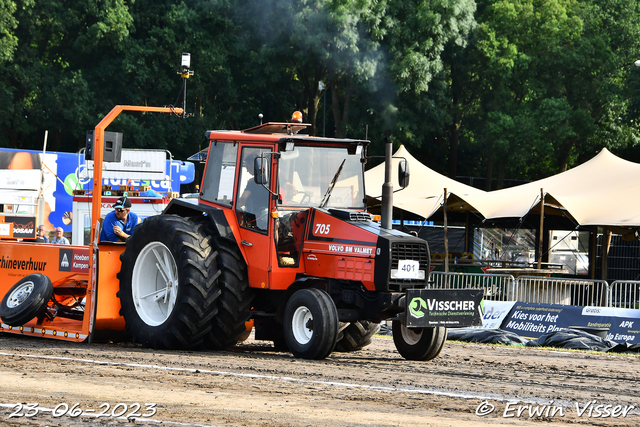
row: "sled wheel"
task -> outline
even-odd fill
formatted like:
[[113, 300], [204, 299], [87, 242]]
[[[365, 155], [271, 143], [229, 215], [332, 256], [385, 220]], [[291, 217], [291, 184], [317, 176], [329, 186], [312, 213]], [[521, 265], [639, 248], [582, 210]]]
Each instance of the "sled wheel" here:
[[446, 327], [417, 328], [407, 328], [398, 321], [392, 321], [393, 339], [398, 352], [406, 359], [424, 361], [431, 360], [438, 356], [442, 349], [446, 340], [447, 331]]
[[240, 343], [245, 341], [250, 337], [251, 333], [251, 331], [245, 330], [244, 332], [240, 334], [241, 335], [237, 338], [237, 342]]
[[364, 320], [363, 320], [362, 321], [350, 322], [341, 332], [334, 351], [343, 352], [350, 352], [359, 350], [370, 344], [374, 335], [380, 330], [380, 324]]
[[4, 323], [10, 326], [20, 326], [26, 323], [41, 313], [46, 307], [53, 294], [53, 287], [49, 278], [41, 273], [34, 273], [23, 278], [10, 288], [0, 303], [0, 317]]
[[153, 348], [179, 349], [199, 347], [211, 327], [211, 321], [215, 313], [215, 302], [220, 293], [216, 285], [217, 267], [215, 260], [217, 255], [212, 248], [201, 224], [196, 225], [188, 219], [173, 215], [160, 215], [150, 217], [136, 227], [134, 235], [128, 239], [126, 249], [121, 256], [122, 266], [117, 276], [120, 281], [118, 296], [121, 302], [121, 314], [134, 341]]
[[337, 341], [339, 324], [337, 310], [334, 302], [326, 292], [315, 288], [297, 290], [287, 302], [284, 317], [284, 333], [286, 342], [289, 349], [294, 356], [307, 359], [324, 359], [333, 351]]
[[212, 321], [212, 326], [205, 344], [209, 349], [220, 350], [234, 346], [246, 332], [246, 322], [250, 317], [250, 310], [254, 295], [248, 283], [247, 267], [235, 240], [225, 238], [217, 236], [211, 236], [211, 245], [217, 253], [217, 267], [219, 274], [216, 279], [217, 286], [221, 293], [217, 301], [217, 312]]

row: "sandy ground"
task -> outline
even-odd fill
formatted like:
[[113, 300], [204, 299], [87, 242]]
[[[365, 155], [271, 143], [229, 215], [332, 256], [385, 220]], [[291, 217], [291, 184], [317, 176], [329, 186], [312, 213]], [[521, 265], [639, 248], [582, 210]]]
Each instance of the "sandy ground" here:
[[389, 337], [376, 337], [372, 345], [355, 353], [334, 353], [323, 361], [296, 360], [290, 353], [274, 351], [270, 342], [247, 340], [232, 351], [212, 352], [159, 351], [121, 343], [72, 344], [59, 341], [0, 334], [0, 426], [158, 425], [179, 426], [481, 426], [489, 425], [554, 426], [566, 425], [640, 426], [639, 359], [633, 356], [504, 347], [447, 342], [440, 356], [431, 362], [414, 362], [401, 359]]

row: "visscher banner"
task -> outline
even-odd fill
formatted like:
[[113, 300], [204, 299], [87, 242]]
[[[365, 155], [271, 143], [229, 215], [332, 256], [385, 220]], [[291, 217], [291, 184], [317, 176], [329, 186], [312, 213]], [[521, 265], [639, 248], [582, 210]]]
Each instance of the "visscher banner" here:
[[453, 289], [449, 290], [409, 289], [407, 293], [406, 322], [407, 327], [436, 327], [441, 326], [454, 327], [482, 326], [481, 304], [483, 295], [483, 289]]

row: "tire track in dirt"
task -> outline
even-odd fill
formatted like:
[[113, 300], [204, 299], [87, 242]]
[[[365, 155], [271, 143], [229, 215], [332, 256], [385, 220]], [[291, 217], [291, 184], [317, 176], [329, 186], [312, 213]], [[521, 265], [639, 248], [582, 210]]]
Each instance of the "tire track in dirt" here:
[[[579, 352], [559, 352], [447, 342], [441, 356], [430, 362], [405, 361], [395, 351], [391, 340], [376, 337], [372, 345], [358, 352], [336, 353], [321, 361], [295, 359], [289, 353], [273, 351], [270, 343], [249, 340], [230, 351], [218, 352], [170, 351], [146, 349], [127, 343], [76, 344], [0, 334], [0, 375], [6, 382], [4, 397], [52, 404], [72, 398], [89, 405], [104, 401], [156, 399], [163, 413], [162, 420], [206, 425], [289, 426], [318, 425], [461, 425], [512, 424], [514, 419], [501, 417], [499, 412], [509, 402], [532, 407], [551, 404], [564, 407], [565, 417], [517, 417], [518, 425], [536, 425], [543, 421], [545, 426], [570, 424], [631, 426], [640, 424], [640, 414], [637, 409], [624, 418], [593, 418], [576, 416], [576, 402], [582, 406], [593, 400], [604, 403], [640, 407], [640, 398], [635, 395], [640, 378], [636, 368], [638, 358]], [[483, 400], [493, 405], [496, 413], [481, 417], [475, 413]], [[68, 390], [60, 390], [61, 385], [69, 385]]]

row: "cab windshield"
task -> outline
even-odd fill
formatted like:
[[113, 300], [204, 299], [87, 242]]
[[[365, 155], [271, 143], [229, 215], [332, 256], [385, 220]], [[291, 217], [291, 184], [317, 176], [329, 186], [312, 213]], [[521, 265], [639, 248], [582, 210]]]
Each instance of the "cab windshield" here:
[[360, 154], [348, 154], [347, 148], [333, 147], [316, 147], [299, 145], [292, 151], [282, 152], [279, 162], [278, 175], [278, 182], [283, 205], [294, 207], [314, 207], [365, 209], [363, 181], [363, 167]]

